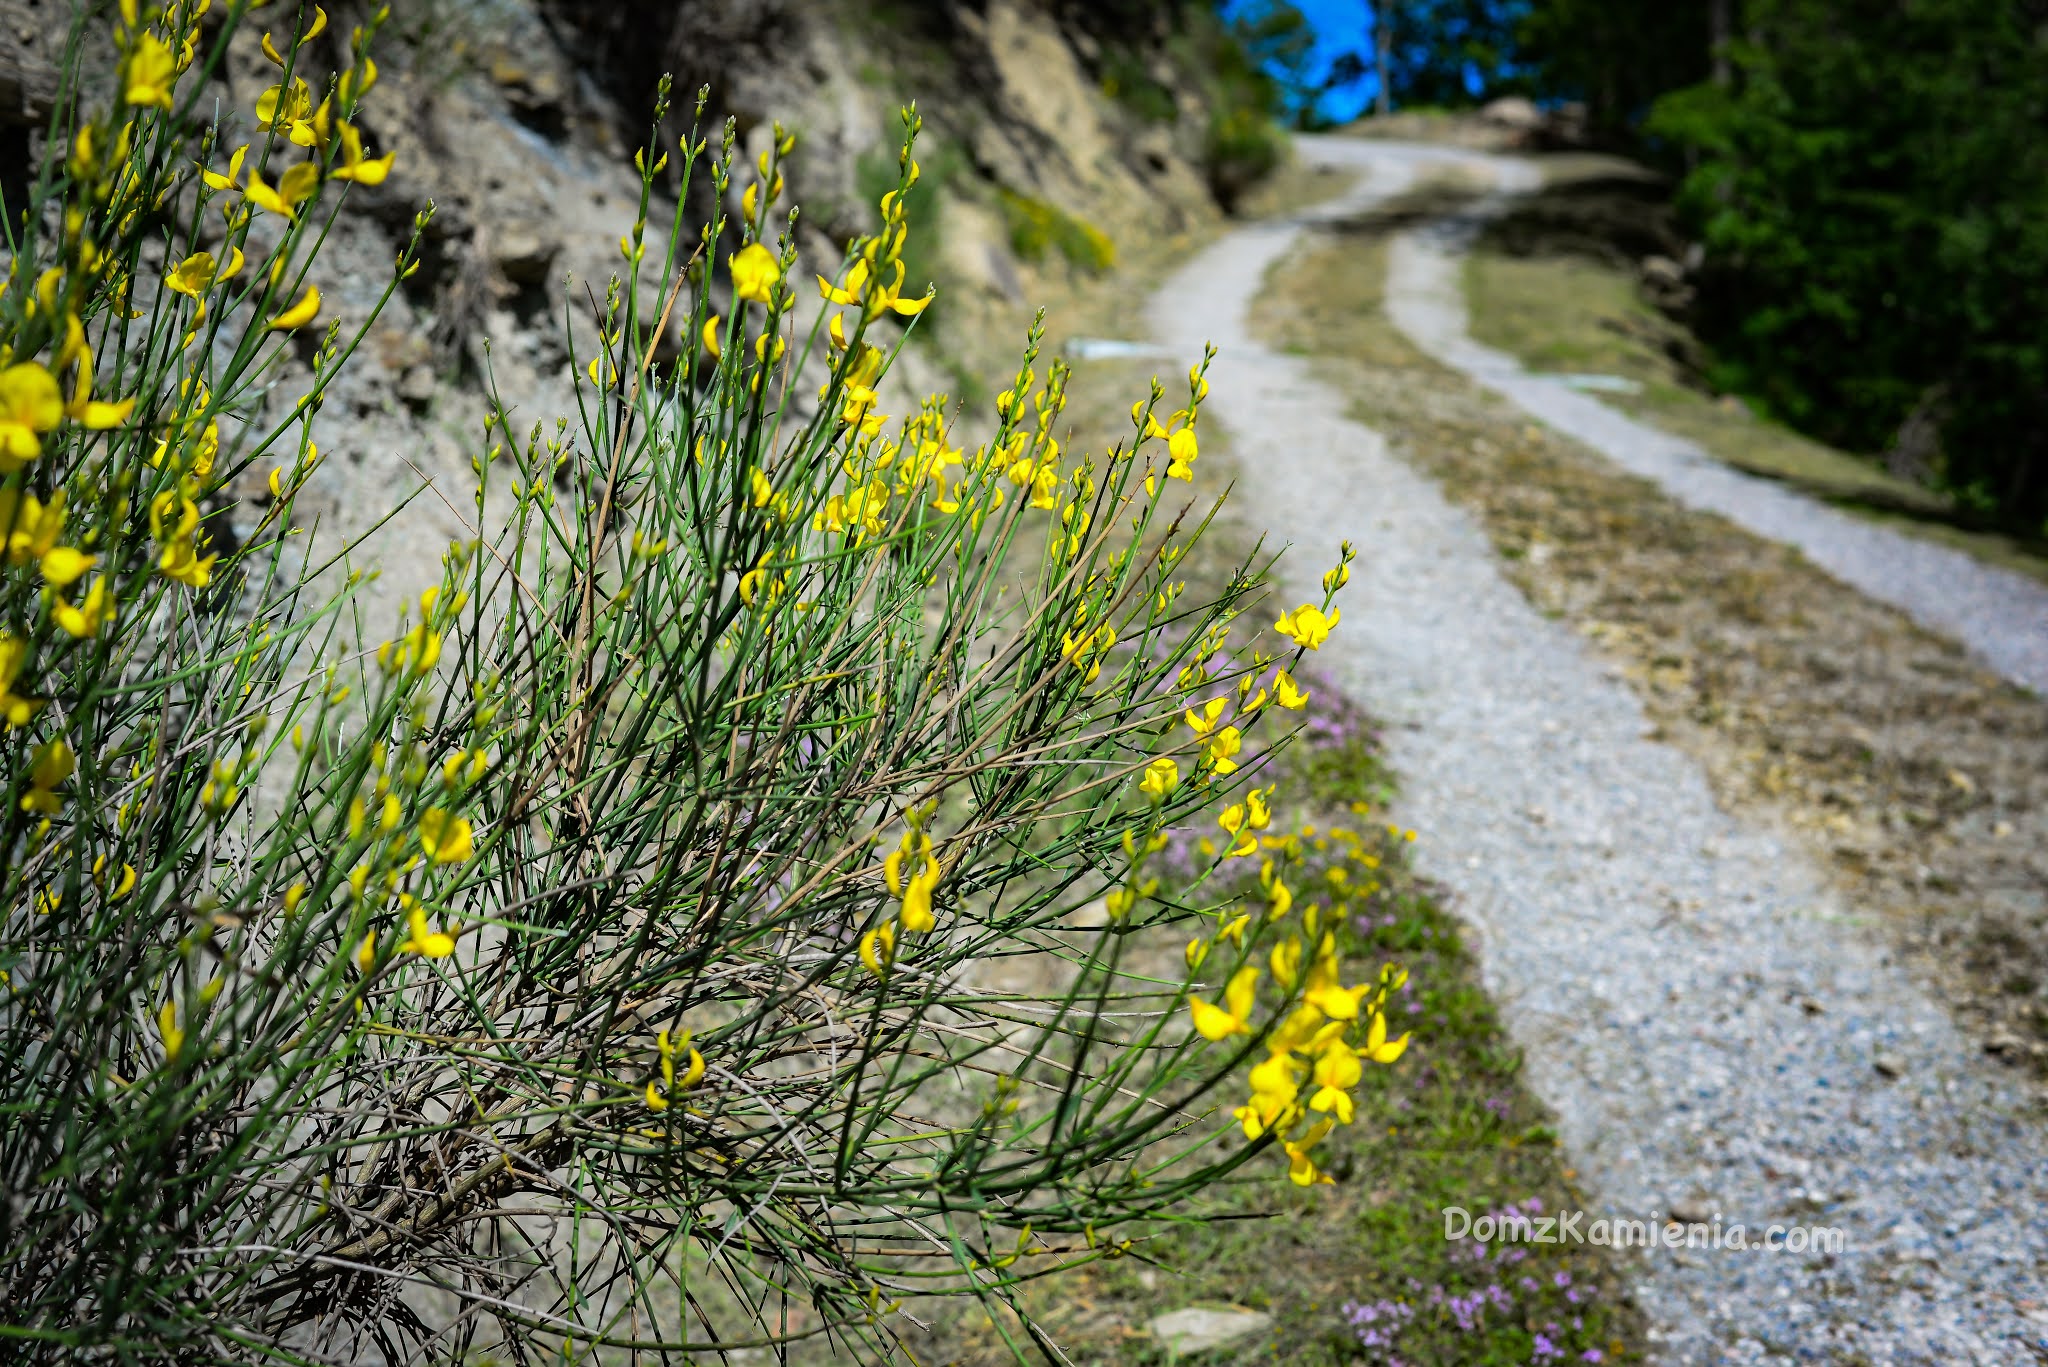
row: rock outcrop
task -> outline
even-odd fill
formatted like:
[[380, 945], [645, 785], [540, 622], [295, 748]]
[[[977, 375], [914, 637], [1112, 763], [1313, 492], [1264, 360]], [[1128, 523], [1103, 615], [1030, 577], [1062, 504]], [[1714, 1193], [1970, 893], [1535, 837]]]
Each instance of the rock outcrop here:
[[[777, 120], [799, 135], [786, 175], [804, 273], [836, 269], [851, 238], [875, 225], [878, 194], [895, 183], [901, 105], [915, 99], [924, 118], [919, 244], [907, 257], [947, 295], [919, 326], [942, 346], [1014, 331], [1020, 309], [1052, 295], [1075, 272], [1102, 269], [1120, 242], [1188, 231], [1220, 215], [1201, 165], [1210, 122], [1195, 73], [1177, 69], [1162, 41], [1173, 6], [1063, 5], [1022, 0], [865, 0], [861, 4], [760, 0], [696, 0], [681, 6], [598, 0], [450, 0], [396, 8], [376, 49], [381, 78], [360, 119], [375, 151], [396, 151], [398, 167], [381, 187], [355, 187], [318, 267], [328, 315], [349, 327], [368, 317], [391, 278], [391, 263], [430, 201], [422, 267], [387, 305], [319, 417], [326, 459], [301, 503], [327, 541], [366, 533], [407, 489], [436, 485], [352, 557], [382, 569], [362, 603], [367, 629], [385, 630], [403, 602], [434, 574], [441, 547], [470, 533], [469, 461], [481, 441], [483, 377], [513, 406], [514, 431], [576, 411], [565, 318], [586, 346], [640, 199], [632, 152], [648, 139], [657, 81], [671, 71], [674, 94], [660, 143], [672, 153], [706, 89], [704, 128], [716, 148], [726, 120], [747, 160], [768, 146]], [[49, 116], [50, 53], [62, 50], [44, 5], [15, 24], [17, 0], [0, 0], [0, 136], [23, 143]], [[247, 113], [276, 73], [248, 43], [238, 43], [222, 81], [221, 108]], [[904, 383], [945, 390], [963, 368], [928, 346], [910, 351]], [[353, 7], [341, 0], [313, 58], [320, 69], [341, 65]], [[232, 494], [248, 509], [264, 500], [264, 469], [252, 468]], [[660, 252], [673, 201], [649, 212], [649, 252]], [[714, 208], [699, 176], [682, 221], [694, 225]], [[1143, 105], [1108, 94], [1135, 74], [1150, 98]], [[289, 23], [279, 6], [251, 21], [280, 31]], [[675, 156], [661, 190], [677, 194]], [[287, 373], [276, 392], [298, 393]]]

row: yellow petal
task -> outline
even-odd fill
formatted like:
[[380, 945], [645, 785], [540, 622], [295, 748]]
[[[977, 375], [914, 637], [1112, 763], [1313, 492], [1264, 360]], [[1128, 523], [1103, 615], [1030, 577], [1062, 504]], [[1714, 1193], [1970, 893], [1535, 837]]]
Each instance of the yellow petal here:
[[1255, 1001], [1256, 983], [1261, 971], [1255, 966], [1247, 965], [1234, 974], [1226, 989], [1226, 998], [1232, 1015], [1241, 1020], [1249, 1019]]
[[60, 546], [52, 549], [41, 558], [41, 566], [45, 579], [59, 587], [68, 586], [84, 574], [95, 562], [95, 557], [83, 553], [73, 548]]
[[1198, 1033], [1210, 1041], [1219, 1041], [1233, 1034], [1249, 1032], [1245, 1022], [1224, 1009], [1202, 999], [1190, 997], [1189, 1003], [1194, 1026]]
[[79, 418], [80, 424], [89, 430], [107, 430], [119, 427], [127, 421], [135, 406], [135, 398], [115, 402], [88, 401]]
[[321, 305], [321, 296], [317, 287], [309, 284], [298, 302], [274, 317], [266, 327], [272, 331], [289, 331], [301, 328], [312, 322], [317, 315]]
[[252, 168], [244, 195], [247, 200], [262, 209], [290, 219], [295, 217], [295, 211], [292, 206], [264, 181], [260, 172]]
[[286, 203], [295, 207], [310, 197], [318, 187], [320, 175], [319, 168], [313, 161], [306, 161], [289, 168], [280, 179], [277, 189], [279, 195]]
[[387, 178], [395, 162], [395, 152], [390, 152], [378, 158], [369, 158], [337, 168], [333, 174], [335, 179], [354, 182], [361, 185], [374, 187], [382, 184]]

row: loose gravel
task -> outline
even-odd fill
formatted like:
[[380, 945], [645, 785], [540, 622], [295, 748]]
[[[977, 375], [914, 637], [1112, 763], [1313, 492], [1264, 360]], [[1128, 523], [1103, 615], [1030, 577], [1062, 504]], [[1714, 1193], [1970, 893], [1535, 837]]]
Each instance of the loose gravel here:
[[1271, 353], [1251, 337], [1246, 308], [1310, 223], [1352, 217], [1400, 190], [1443, 149], [1304, 139], [1306, 154], [1368, 172], [1360, 187], [1291, 221], [1248, 226], [1206, 249], [1165, 285], [1150, 307], [1155, 337], [1184, 355], [1217, 342], [1208, 413], [1231, 431], [1245, 514], [1295, 543], [1282, 568], [1287, 602], [1311, 598], [1340, 537], [1362, 549], [1327, 663], [1388, 725], [1390, 757], [1404, 781], [1402, 819], [1422, 831], [1421, 871], [1445, 885], [1475, 932], [1486, 978], [1601, 1215], [1649, 1220], [1679, 1212], [1743, 1224], [1754, 1241], [1772, 1224], [1840, 1228], [1848, 1247], [1837, 1256], [1703, 1249], [1624, 1253], [1661, 1362], [2002, 1363], [2048, 1355], [2047, 1147], [2021, 1092], [1981, 1061], [1802, 852], [1715, 807], [1702, 774], [1683, 754], [1650, 740], [1639, 703], [1561, 624], [1543, 618], [1503, 579], [1482, 532], [1368, 428], [1347, 418], [1345, 397], [1313, 378], [1308, 359]]

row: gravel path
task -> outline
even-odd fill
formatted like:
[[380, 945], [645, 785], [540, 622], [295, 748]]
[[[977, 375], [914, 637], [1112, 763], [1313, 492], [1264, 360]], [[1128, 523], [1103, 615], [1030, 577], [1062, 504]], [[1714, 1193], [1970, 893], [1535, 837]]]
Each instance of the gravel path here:
[[[2048, 1148], [2016, 1089], [1985, 1065], [1799, 850], [1718, 810], [1691, 760], [1649, 739], [1638, 703], [1561, 624], [1542, 619], [1501, 576], [1481, 531], [1347, 412], [1344, 396], [1314, 378], [1307, 360], [1271, 353], [1247, 334], [1247, 305], [1302, 233], [1302, 221], [1248, 226], [1205, 250], [1162, 289], [1150, 309], [1156, 339], [1187, 355], [1211, 338], [1221, 347], [1208, 412], [1230, 431], [1249, 517], [1289, 537], [1287, 601], [1310, 598], [1341, 537], [1362, 548], [1328, 664], [1389, 726], [1390, 757], [1404, 781], [1403, 819], [1422, 831], [1421, 870], [1447, 886], [1476, 934], [1484, 973], [1600, 1214], [1647, 1220], [1678, 1205], [1744, 1223], [1752, 1240], [1771, 1224], [1838, 1227], [1849, 1241], [1841, 1256], [1701, 1250], [1622, 1253], [1664, 1362], [2024, 1362], [2048, 1356]], [[1366, 165], [1370, 179], [1302, 220], [1342, 218], [1398, 190], [1429, 151], [1325, 142], [1311, 153]]]

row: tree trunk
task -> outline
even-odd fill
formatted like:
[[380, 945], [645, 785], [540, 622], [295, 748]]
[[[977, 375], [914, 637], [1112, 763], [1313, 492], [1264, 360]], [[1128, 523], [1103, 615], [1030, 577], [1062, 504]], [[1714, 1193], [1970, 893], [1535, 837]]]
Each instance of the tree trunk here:
[[1717, 86], [1726, 87], [1732, 82], [1732, 71], [1727, 48], [1732, 36], [1732, 0], [1710, 0], [1709, 9], [1710, 39], [1710, 52], [1712, 79]]
[[1373, 21], [1377, 73], [1376, 114], [1380, 117], [1388, 116], [1391, 108], [1390, 79], [1390, 61], [1392, 37], [1392, 18], [1393, 0], [1373, 0]]

